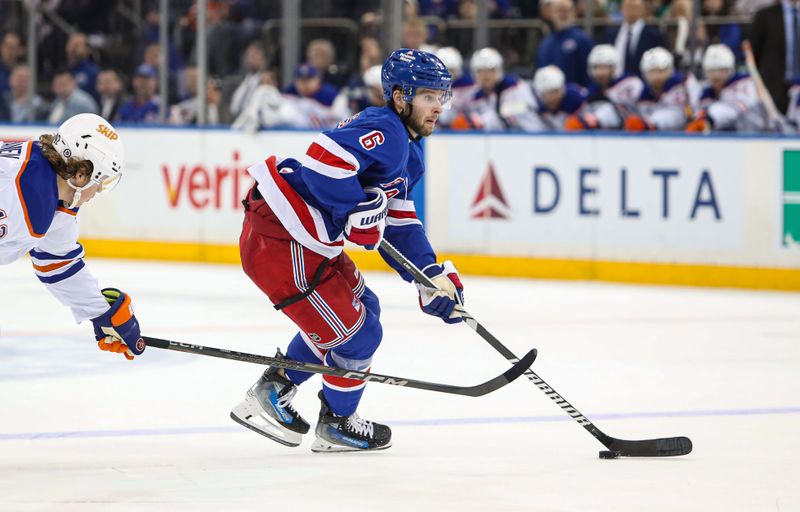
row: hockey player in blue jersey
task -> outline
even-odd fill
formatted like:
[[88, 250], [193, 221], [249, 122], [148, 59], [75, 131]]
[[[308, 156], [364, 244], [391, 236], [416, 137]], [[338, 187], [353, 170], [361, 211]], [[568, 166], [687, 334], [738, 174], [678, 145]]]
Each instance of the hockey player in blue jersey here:
[[[411, 193], [425, 170], [420, 138], [431, 134], [443, 109], [447, 107], [451, 96], [451, 74], [438, 58], [424, 51], [399, 49], [382, 66], [382, 84], [386, 107], [370, 107], [317, 136], [302, 156], [287, 158], [272, 156], [247, 170], [257, 183], [245, 197], [245, 217], [240, 242], [243, 269], [268, 298], [300, 328], [288, 346], [287, 358], [362, 371], [369, 369], [382, 337], [379, 302], [348, 255], [342, 251], [345, 239], [369, 249], [376, 248], [384, 236], [438, 284], [438, 290], [417, 285], [421, 310], [453, 324], [462, 321], [456, 305], [462, 301], [462, 284], [452, 262], [439, 263], [414, 209]], [[376, 450], [391, 447], [390, 427], [363, 419], [356, 413], [366, 382], [324, 375], [320, 399], [322, 403], [312, 448], [315, 452]], [[312, 374], [270, 367], [247, 393], [244, 400], [232, 410], [231, 417], [240, 424], [286, 446], [298, 446], [310, 426], [290, 404], [299, 386]], [[388, 257], [384, 257], [407, 282], [413, 278]]]

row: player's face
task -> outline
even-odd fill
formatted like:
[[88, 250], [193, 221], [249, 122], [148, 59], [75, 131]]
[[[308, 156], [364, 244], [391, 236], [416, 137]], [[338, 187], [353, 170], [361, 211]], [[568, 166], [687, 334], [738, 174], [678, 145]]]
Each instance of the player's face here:
[[731, 70], [727, 69], [715, 69], [707, 71], [707, 77], [713, 89], [717, 90], [721, 90], [729, 78], [731, 74]]
[[[95, 183], [81, 191], [80, 199], [75, 207], [79, 207], [93, 198], [99, 190], [100, 185]], [[90, 181], [89, 175], [85, 173], [79, 173], [71, 179], [73, 185], [79, 188], [86, 186]]]
[[652, 69], [645, 74], [645, 78], [647, 82], [652, 88], [660, 90], [663, 86], [671, 74], [671, 69]]
[[592, 76], [596, 82], [600, 85], [604, 87], [608, 86], [610, 84], [613, 77], [613, 66], [603, 65], [599, 65], [595, 66], [592, 66], [591, 70]]
[[428, 136], [434, 131], [435, 125], [441, 112], [449, 106], [450, 96], [450, 91], [445, 91], [422, 88], [416, 90], [412, 103], [413, 107], [410, 118], [408, 121], [409, 127], [421, 136]]
[[489, 91], [493, 89], [499, 80], [498, 77], [498, 73], [496, 69], [481, 69], [476, 71], [476, 80], [481, 89], [485, 91]]
[[560, 106], [565, 93], [565, 90], [562, 88], [549, 91], [544, 93], [541, 98], [546, 108], [551, 111], [556, 111]]

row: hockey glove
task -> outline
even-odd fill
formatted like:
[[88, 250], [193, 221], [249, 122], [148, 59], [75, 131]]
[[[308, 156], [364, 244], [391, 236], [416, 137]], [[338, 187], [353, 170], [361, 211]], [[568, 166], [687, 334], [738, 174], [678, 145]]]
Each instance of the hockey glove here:
[[145, 344], [141, 336], [139, 325], [134, 315], [130, 297], [116, 288], [105, 288], [101, 292], [111, 307], [107, 312], [92, 320], [95, 336], [98, 341], [99, 348], [104, 351], [121, 353], [129, 360], [133, 360], [135, 355], [140, 355], [145, 349]]
[[713, 127], [713, 123], [705, 110], [701, 110], [695, 114], [694, 119], [689, 122], [686, 127], [686, 132], [693, 133], [709, 133]]
[[388, 201], [385, 193], [381, 189], [374, 187], [369, 187], [364, 190], [367, 196], [367, 200], [358, 204], [354, 210], [349, 214], [344, 230], [345, 236], [349, 241], [362, 246], [370, 250], [375, 248], [382, 239], [386, 223], [386, 218], [388, 211]]
[[452, 262], [448, 260], [441, 264], [433, 264], [423, 268], [423, 273], [431, 279], [438, 289], [432, 289], [418, 283], [416, 285], [418, 290], [420, 307], [425, 313], [439, 317], [446, 323], [457, 323], [462, 321], [458, 306], [463, 306], [464, 302], [463, 293], [463, 287], [458, 272]]
[[591, 114], [581, 115], [574, 115], [574, 114], [567, 117], [564, 124], [565, 131], [580, 131], [597, 129], [599, 127], [599, 123], [597, 117]]
[[655, 126], [644, 118], [636, 114], [632, 114], [626, 118], [624, 125], [624, 129], [627, 131], [635, 132], [650, 131], [655, 131]]

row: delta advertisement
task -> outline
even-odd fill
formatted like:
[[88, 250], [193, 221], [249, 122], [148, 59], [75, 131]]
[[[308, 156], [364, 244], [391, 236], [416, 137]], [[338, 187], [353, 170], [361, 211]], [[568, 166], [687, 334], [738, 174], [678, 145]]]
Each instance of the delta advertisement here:
[[800, 145], [764, 139], [632, 137], [443, 136], [428, 141], [428, 190], [447, 190], [447, 194], [428, 194], [428, 227], [436, 246], [450, 252], [549, 258], [695, 264], [800, 267]]

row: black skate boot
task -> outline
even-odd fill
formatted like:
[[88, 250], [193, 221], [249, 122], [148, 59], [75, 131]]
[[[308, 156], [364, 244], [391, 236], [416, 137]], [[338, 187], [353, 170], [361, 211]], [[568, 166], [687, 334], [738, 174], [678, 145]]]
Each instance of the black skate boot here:
[[[279, 368], [271, 367], [266, 370], [262, 376], [248, 391], [244, 400], [231, 411], [230, 417], [239, 424], [284, 445], [294, 447], [300, 444], [303, 435], [309, 431], [309, 423], [304, 420], [291, 405], [291, 401], [296, 392], [297, 388], [292, 382], [279, 374]], [[283, 354], [278, 350], [275, 358], [283, 358]]]
[[318, 394], [322, 404], [319, 419], [315, 432], [317, 437], [312, 446], [311, 450], [318, 453], [331, 452], [346, 452], [369, 451], [386, 449], [391, 446], [391, 430], [388, 426], [362, 419], [355, 413], [349, 416], [337, 416], [332, 413], [322, 391]]

